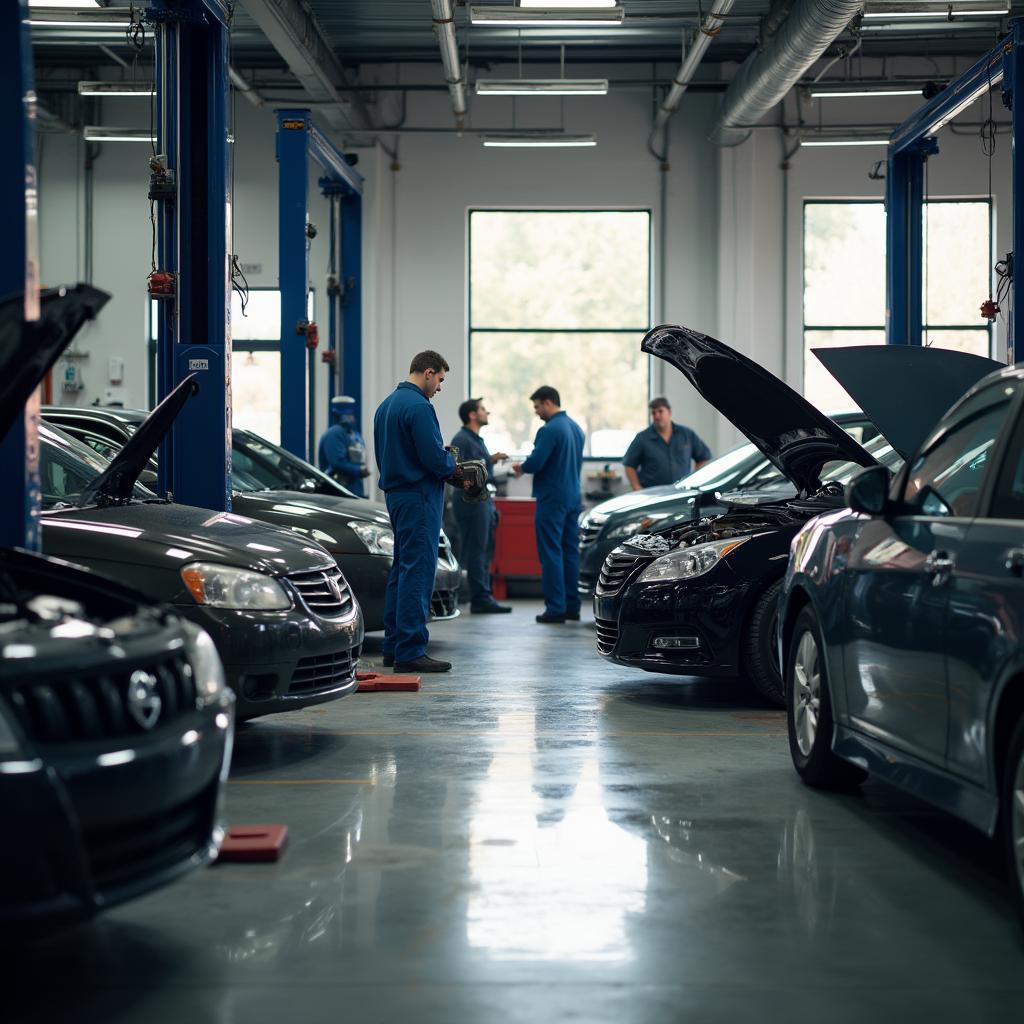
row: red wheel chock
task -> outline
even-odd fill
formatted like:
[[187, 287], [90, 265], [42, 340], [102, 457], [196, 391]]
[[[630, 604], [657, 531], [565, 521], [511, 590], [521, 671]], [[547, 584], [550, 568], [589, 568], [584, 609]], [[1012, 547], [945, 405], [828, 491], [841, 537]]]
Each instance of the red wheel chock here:
[[229, 828], [220, 849], [217, 862], [273, 862], [279, 859], [287, 838], [288, 829], [286, 825], [264, 825], [237, 825]]
[[357, 672], [358, 692], [401, 691], [418, 691], [421, 686], [421, 677], [413, 675], [385, 675], [372, 672]]

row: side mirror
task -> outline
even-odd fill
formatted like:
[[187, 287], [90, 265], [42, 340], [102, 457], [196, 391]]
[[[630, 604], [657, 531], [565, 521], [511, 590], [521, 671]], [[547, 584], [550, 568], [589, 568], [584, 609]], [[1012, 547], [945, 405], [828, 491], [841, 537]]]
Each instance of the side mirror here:
[[863, 470], [846, 487], [845, 496], [846, 502], [853, 511], [873, 516], [883, 515], [889, 506], [888, 493], [891, 479], [889, 471], [885, 466], [877, 465]]

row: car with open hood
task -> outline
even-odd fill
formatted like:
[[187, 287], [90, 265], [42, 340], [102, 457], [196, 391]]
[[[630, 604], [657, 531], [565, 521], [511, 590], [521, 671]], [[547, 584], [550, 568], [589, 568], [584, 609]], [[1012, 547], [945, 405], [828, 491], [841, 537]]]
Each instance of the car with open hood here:
[[[844, 486], [860, 468], [883, 465], [894, 469], [906, 454], [907, 424], [931, 413], [933, 423], [956, 395], [990, 370], [992, 361], [956, 352], [926, 349], [923, 356], [933, 368], [934, 387], [917, 391], [912, 410], [905, 400], [905, 380], [876, 375], [876, 387], [901, 388], [903, 400], [888, 419], [864, 408], [881, 433], [866, 448], [771, 373], [718, 340], [681, 326], [663, 326], [648, 332], [641, 349], [664, 359], [683, 373], [700, 394], [749, 438], [792, 484], [796, 496], [750, 507], [740, 505], [724, 514], [657, 535], [639, 535], [613, 551], [604, 564], [594, 600], [598, 651], [608, 659], [651, 671], [710, 677], [745, 675], [766, 698], [782, 705], [782, 679], [773, 636], [778, 597], [793, 537], [810, 518], [843, 506]], [[878, 347], [859, 348], [859, 362], [877, 358]]]
[[[150, 601], [137, 591], [61, 561], [18, 550], [0, 548], [0, 816], [5, 829], [0, 848], [0, 934], [22, 940], [29, 931], [81, 919], [164, 884], [215, 858], [223, 832], [220, 815], [234, 728], [234, 701], [211, 637], [174, 610]], [[22, 295], [0, 302], [0, 437], [6, 434], [40, 381], [85, 321], [92, 319], [110, 296], [87, 285], [44, 291], [39, 321], [24, 322]]]
[[[848, 485], [845, 508], [811, 521], [796, 535], [779, 601], [778, 624], [779, 657], [784, 673], [790, 751], [796, 772], [811, 786], [836, 787], [858, 783], [868, 772], [962, 819], [1003, 843], [1014, 897], [1024, 924], [1024, 364], [998, 370], [978, 383], [922, 436], [907, 435], [907, 464], [894, 480], [869, 468]], [[908, 364], [901, 375], [920, 388], [921, 374]]]
[[[702, 518], [720, 514], [736, 503], [755, 504], [796, 495], [790, 482], [753, 443], [738, 445], [672, 484], [628, 492], [603, 501], [579, 516], [580, 571], [578, 589], [582, 597], [591, 598], [595, 591], [601, 568], [612, 549], [636, 534], [665, 531]], [[878, 430], [861, 411], [832, 413], [831, 418], [862, 445], [876, 436]]]
[[196, 508], [161, 499], [136, 481], [197, 383], [189, 376], [144, 420], [111, 462], [100, 458], [90, 447], [47, 423], [40, 427], [40, 468], [43, 496], [42, 534], [44, 550], [132, 585], [170, 605], [209, 632], [220, 653], [242, 717], [294, 709], [344, 696], [356, 690], [355, 672], [363, 637], [362, 613], [350, 587], [331, 554], [314, 538], [264, 523], [238, 513]]
[[[359, 600], [366, 632], [383, 629], [386, 585], [393, 559], [394, 537], [385, 504], [354, 496], [338, 482], [286, 450], [252, 432], [235, 428], [232, 433], [232, 509], [242, 515], [291, 530], [326, 547]], [[113, 458], [133, 436], [148, 414], [143, 411], [119, 408], [43, 406], [43, 419], [82, 441], [104, 458]], [[440, 532], [434, 590], [431, 597], [431, 616], [436, 619], [454, 618], [459, 614], [457, 599], [460, 569], [445, 531]], [[156, 481], [155, 458], [146, 468], [151, 480]]]

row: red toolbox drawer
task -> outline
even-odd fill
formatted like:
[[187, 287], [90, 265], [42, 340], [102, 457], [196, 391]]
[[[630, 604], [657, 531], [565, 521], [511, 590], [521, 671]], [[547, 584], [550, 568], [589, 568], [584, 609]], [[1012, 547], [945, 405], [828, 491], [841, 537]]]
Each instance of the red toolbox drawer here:
[[491, 568], [493, 594], [498, 598], [505, 598], [507, 594], [506, 581], [513, 578], [539, 580], [542, 574], [537, 552], [534, 525], [535, 501], [532, 497], [497, 498], [495, 502], [500, 518], [495, 537], [495, 553]]

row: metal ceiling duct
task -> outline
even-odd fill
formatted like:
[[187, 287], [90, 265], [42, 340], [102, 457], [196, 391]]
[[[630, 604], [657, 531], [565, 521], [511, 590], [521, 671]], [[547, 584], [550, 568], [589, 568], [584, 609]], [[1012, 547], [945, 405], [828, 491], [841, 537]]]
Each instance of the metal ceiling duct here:
[[433, 12], [433, 25], [438, 41], [446, 81], [448, 86], [457, 128], [462, 129], [467, 108], [465, 82], [462, 76], [455, 32], [453, 7], [452, 0], [431, 0]]
[[742, 65], [725, 94], [718, 119], [709, 136], [713, 143], [723, 146], [735, 146], [746, 140], [751, 132], [750, 126], [757, 124], [792, 88], [863, 7], [864, 0], [795, 0], [789, 15], [759, 53], [755, 53]]

